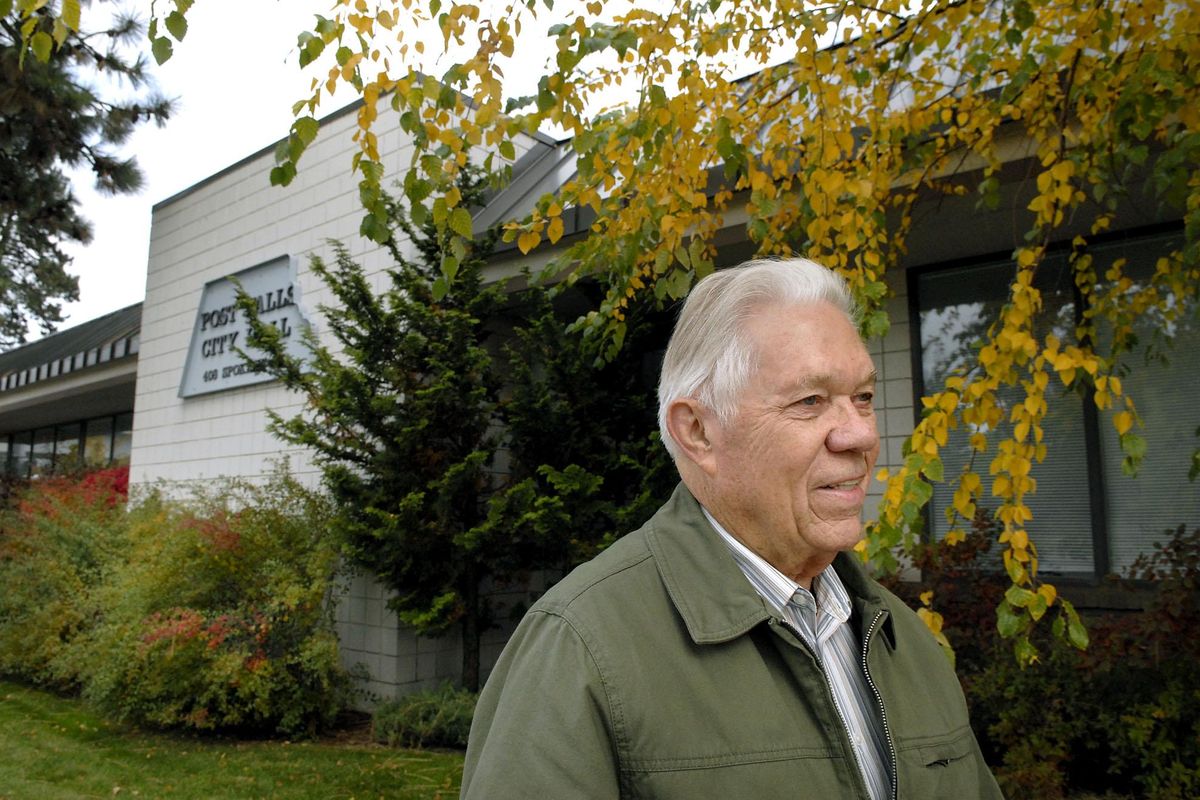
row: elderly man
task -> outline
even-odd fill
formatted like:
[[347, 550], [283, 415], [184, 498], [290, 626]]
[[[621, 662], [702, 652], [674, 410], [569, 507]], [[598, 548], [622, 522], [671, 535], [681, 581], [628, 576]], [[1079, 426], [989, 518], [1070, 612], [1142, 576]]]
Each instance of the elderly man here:
[[861, 513], [879, 448], [873, 404], [875, 368], [857, 332], [853, 303], [842, 279], [810, 260], [756, 261], [711, 275], [697, 284], [684, 306], [663, 363], [659, 392], [659, 424], [683, 483], [651, 520], [563, 579], [532, 607], [513, 636], [481, 695], [470, 737], [463, 783], [464, 798], [555, 800], [574, 798], [859, 798], [863, 800], [1000, 797], [969, 726], [963, 695], [948, 661], [917, 616], [870, 578], [848, 550], [861, 538]]

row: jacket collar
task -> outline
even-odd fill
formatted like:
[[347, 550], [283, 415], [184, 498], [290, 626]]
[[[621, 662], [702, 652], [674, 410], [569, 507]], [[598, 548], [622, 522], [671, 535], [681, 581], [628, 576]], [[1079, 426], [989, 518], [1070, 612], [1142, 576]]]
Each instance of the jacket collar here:
[[[670, 499], [645, 526], [646, 539], [668, 593], [694, 642], [698, 644], [716, 644], [734, 639], [775, 616], [743, 574], [717, 533], [705, 517], [699, 503], [681, 482]], [[876, 587], [853, 557], [842, 552], [833, 564], [848, 591], [856, 611], [868, 620], [884, 605]]]
[[[875, 581], [871, 579], [859, 558], [849, 553], [844, 552], [838, 554], [832, 566], [837, 572], [850, 596], [851, 604], [863, 628], [867, 627], [879, 612], [887, 612], [887, 605], [882, 594], [882, 589]], [[896, 646], [894, 626], [890, 613], [886, 613], [882, 619], [881, 634], [893, 650]], [[866, 635], [864, 630], [860, 635]]]

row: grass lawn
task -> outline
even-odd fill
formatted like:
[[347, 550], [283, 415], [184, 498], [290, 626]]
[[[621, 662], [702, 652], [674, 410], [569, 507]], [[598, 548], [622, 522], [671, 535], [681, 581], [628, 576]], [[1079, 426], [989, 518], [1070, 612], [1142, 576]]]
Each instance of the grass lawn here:
[[140, 732], [106, 721], [89, 711], [82, 703], [0, 680], [0, 800], [50, 800], [58, 798], [328, 798], [457, 798], [463, 762], [461, 753], [407, 751], [361, 743], [253, 741]]

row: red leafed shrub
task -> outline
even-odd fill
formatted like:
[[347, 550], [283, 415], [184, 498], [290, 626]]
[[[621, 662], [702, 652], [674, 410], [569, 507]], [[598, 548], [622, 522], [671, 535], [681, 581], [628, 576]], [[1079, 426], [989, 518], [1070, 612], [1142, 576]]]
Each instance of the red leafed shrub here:
[[38, 479], [16, 494], [0, 521], [0, 672], [40, 684], [79, 689], [113, 717], [151, 726], [306, 734], [330, 722], [350, 698], [350, 679], [340, 664], [331, 605], [339, 558], [330, 535], [328, 502], [282, 475], [262, 487], [231, 484], [209, 495], [178, 502], [153, 495], [129, 503], [127, 469], [119, 468], [77, 478]]
[[129, 466], [116, 466], [84, 473], [80, 476], [49, 476], [38, 478], [25, 484], [15, 492], [13, 505], [20, 515], [45, 515], [55, 518], [61, 515], [102, 505], [112, 508], [124, 503], [128, 498]]
[[67, 688], [77, 684], [79, 677], [63, 658], [69, 643], [99, 617], [95, 593], [124, 560], [127, 519], [125, 511], [129, 469], [121, 467], [73, 478], [57, 477], [36, 480], [14, 489], [0, 515], [0, 647], [0, 672], [41, 684]]
[[109, 504], [114, 505], [127, 499], [129, 484], [129, 468], [127, 464], [87, 473], [79, 483], [84, 490], [96, 492], [98, 497], [104, 497]]
[[102, 591], [103, 620], [75, 643], [72, 655], [81, 666], [83, 693], [114, 717], [150, 726], [308, 734], [331, 722], [349, 699], [350, 679], [340, 664], [330, 602], [339, 559], [329, 535], [329, 507], [325, 500], [282, 476], [266, 486], [232, 485], [212, 495], [183, 505], [148, 497], [130, 527], [127, 564]]

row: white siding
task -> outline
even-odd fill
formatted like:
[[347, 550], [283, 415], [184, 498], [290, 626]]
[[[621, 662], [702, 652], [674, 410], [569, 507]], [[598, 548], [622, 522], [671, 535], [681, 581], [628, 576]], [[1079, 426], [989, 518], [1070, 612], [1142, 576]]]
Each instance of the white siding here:
[[[913, 394], [908, 299], [904, 272], [898, 270], [887, 275], [888, 285], [893, 294], [887, 301], [886, 307], [891, 323], [887, 336], [867, 343], [877, 370], [876, 402], [878, 429], [881, 440], [881, 449], [876, 469], [885, 468], [895, 469], [903, 465], [902, 445], [914, 428]], [[885, 487], [884, 483], [873, 480], [863, 516], [874, 518]]]

